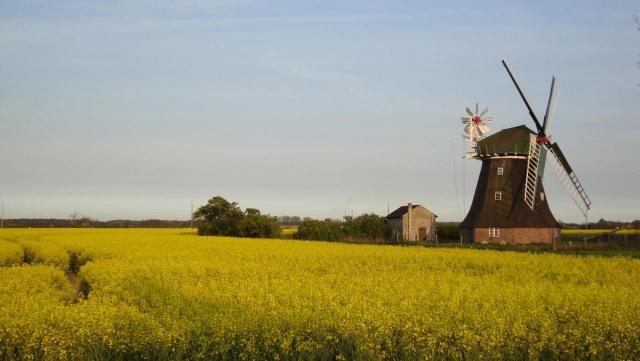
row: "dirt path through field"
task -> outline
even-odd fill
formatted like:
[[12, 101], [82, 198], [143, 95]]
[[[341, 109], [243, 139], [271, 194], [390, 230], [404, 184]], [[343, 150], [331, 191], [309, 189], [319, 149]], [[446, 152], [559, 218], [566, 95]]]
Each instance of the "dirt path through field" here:
[[86, 297], [83, 293], [81, 289], [81, 281], [77, 274], [74, 272], [68, 272], [67, 275], [67, 279], [72, 287], [73, 289], [73, 293], [71, 302], [73, 303], [77, 303], [80, 298], [83, 297], [87, 298]]

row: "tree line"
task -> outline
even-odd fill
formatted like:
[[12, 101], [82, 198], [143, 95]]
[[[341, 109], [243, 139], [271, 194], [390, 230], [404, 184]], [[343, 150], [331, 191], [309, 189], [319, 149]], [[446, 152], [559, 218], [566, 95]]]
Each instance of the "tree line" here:
[[153, 219], [143, 220], [116, 220], [102, 221], [85, 217], [79, 217], [75, 219], [57, 219], [53, 218], [43, 219], [34, 219], [30, 218], [18, 219], [4, 219], [4, 226], [6, 228], [98, 228], [186, 228], [190, 227], [190, 221]]
[[[588, 222], [586, 225], [586, 229], [640, 229], [640, 220], [634, 220], [630, 222], [618, 221], [606, 220], [601, 217], [598, 221], [594, 222]], [[583, 223], [569, 223], [563, 222], [559, 220], [559, 222], [563, 228], [568, 229], [585, 229], [585, 224]]]
[[339, 241], [384, 242], [387, 237], [387, 227], [384, 217], [373, 214], [364, 214], [356, 217], [346, 216], [343, 221], [339, 221], [327, 219], [323, 220], [315, 220], [307, 217], [303, 218], [295, 216], [274, 217], [267, 215], [262, 215], [258, 209], [252, 208], [247, 208], [243, 211], [236, 202], [230, 202], [219, 196], [215, 196], [193, 214], [198, 226], [198, 234], [203, 235], [210, 235], [259, 238], [278, 238], [281, 234], [280, 222], [289, 225], [298, 225], [295, 239]]
[[[326, 219], [322, 220], [317, 220], [306, 217], [290, 216], [273, 217], [268, 215], [263, 215], [256, 208], [248, 208], [243, 211], [236, 202], [230, 202], [219, 196], [212, 198], [195, 212], [194, 215], [200, 235], [209, 235], [260, 238], [277, 238], [281, 236], [281, 224], [289, 226], [296, 225], [298, 229], [293, 238], [303, 240], [316, 240], [336, 242], [383, 243], [390, 242], [389, 229], [386, 222], [385, 217], [374, 214], [364, 214], [357, 216], [346, 216], [341, 220]], [[438, 236], [442, 241], [458, 241], [460, 236], [457, 222], [436, 224]]]
[[[390, 238], [385, 218], [375, 214], [363, 214], [355, 217], [346, 215], [342, 220], [316, 220], [308, 217], [286, 216], [275, 217], [261, 214], [260, 210], [253, 208], [240, 209], [237, 202], [230, 202], [219, 196], [212, 198], [194, 213], [194, 224], [198, 229], [198, 234], [237, 237], [264, 238], [281, 238], [281, 225], [297, 226], [297, 231], [293, 237], [297, 239], [351, 242], [386, 243]], [[162, 220], [158, 219], [138, 220], [116, 220], [102, 221], [79, 215], [75, 212], [67, 219], [4, 219], [4, 228], [23, 228], [27, 227], [42, 228], [188, 228], [193, 224], [190, 220]], [[436, 233], [440, 242], [454, 242], [460, 239], [459, 222], [438, 222], [436, 226]], [[588, 223], [587, 228], [592, 229], [640, 229], [640, 220], [628, 222], [606, 220], [602, 218], [597, 221]], [[578, 223], [567, 223], [559, 221], [564, 229], [584, 229], [586, 225]]]

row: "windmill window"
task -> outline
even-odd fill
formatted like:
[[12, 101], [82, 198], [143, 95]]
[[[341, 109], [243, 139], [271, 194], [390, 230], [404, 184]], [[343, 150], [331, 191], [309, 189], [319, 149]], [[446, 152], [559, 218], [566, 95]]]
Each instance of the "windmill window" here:
[[497, 174], [499, 175], [503, 175], [503, 167], [498, 167], [497, 170]]
[[498, 192], [500, 191], [496, 192], [495, 193], [495, 200], [502, 200], [502, 192]]
[[499, 237], [500, 235], [500, 229], [498, 228], [490, 228], [489, 231], [489, 236], [492, 237]]

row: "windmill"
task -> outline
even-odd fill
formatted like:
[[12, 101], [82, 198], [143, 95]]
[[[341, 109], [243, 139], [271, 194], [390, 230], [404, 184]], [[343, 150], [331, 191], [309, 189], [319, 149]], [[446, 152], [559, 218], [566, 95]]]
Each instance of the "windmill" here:
[[465, 134], [462, 138], [468, 141], [468, 150], [464, 156], [471, 159], [474, 155], [478, 141], [483, 138], [485, 134], [489, 132], [490, 128], [487, 126], [494, 118], [486, 116], [488, 110], [488, 106], [481, 112], [479, 112], [479, 103], [475, 103], [475, 112], [472, 112], [468, 107], [464, 108], [468, 116], [464, 116], [460, 118], [463, 124], [465, 124], [464, 130]]
[[504, 59], [502, 62], [524, 103], [535, 125], [535, 132], [524, 125], [516, 127], [504, 129], [490, 136], [477, 140], [475, 150], [471, 156], [467, 153], [466, 157], [479, 159], [483, 162], [471, 207], [465, 219], [460, 225], [463, 240], [470, 242], [513, 243], [553, 243], [559, 235], [559, 224], [551, 213], [545, 195], [543, 181], [546, 162], [550, 163], [559, 179], [585, 217], [591, 205], [590, 199], [557, 143], [551, 143], [550, 126], [557, 100], [557, 91], [555, 77], [552, 78], [550, 92], [542, 124], [532, 108], [510, 65]]

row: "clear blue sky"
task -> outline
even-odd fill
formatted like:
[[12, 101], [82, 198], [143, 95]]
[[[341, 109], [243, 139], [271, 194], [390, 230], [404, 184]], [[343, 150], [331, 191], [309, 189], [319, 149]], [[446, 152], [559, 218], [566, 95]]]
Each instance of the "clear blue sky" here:
[[[4, 202], [7, 217], [66, 217], [72, 212], [101, 219], [128, 218], [189, 218], [189, 203], [201, 204], [215, 194], [274, 215], [339, 217], [346, 213], [374, 212], [381, 214], [409, 201], [427, 206], [445, 220], [461, 220], [470, 202], [481, 162], [460, 160], [465, 146], [453, 137], [461, 133], [463, 109], [477, 101], [490, 107], [494, 130], [524, 124], [534, 127], [499, 61], [508, 55], [539, 113], [543, 113], [551, 75], [556, 74], [561, 94], [551, 134], [559, 142], [594, 202], [591, 217], [627, 220], [640, 218], [640, 86], [640, 71], [635, 65], [640, 49], [640, 37], [632, 18], [640, 12], [638, 1], [501, 2], [347, 1], [5, 1], [0, 3], [0, 199]], [[563, 221], [580, 221], [580, 213], [550, 171], [544, 179], [553, 213]]]

